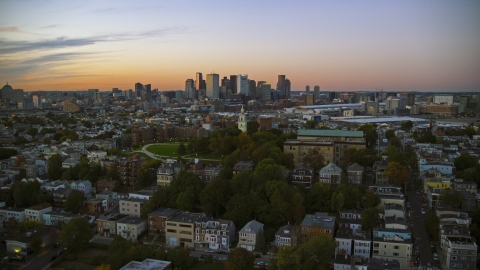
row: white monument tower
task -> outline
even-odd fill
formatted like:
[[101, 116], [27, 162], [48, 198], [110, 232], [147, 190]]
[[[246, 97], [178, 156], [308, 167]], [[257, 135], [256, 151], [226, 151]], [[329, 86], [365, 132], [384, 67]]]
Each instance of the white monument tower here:
[[238, 130], [239, 128], [242, 132], [246, 132], [247, 130], [247, 122], [244, 113], [244, 111], [243, 104], [241, 110], [238, 120]]

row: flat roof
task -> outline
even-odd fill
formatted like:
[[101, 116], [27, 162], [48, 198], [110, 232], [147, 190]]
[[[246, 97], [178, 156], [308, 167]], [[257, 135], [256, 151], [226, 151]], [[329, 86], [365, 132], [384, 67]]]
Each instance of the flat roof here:
[[363, 131], [353, 131], [335, 130], [305, 129], [301, 129], [299, 130], [298, 131], [297, 136], [311, 136], [316, 137], [314, 136], [323, 137], [356, 137], [363, 138]]
[[372, 123], [393, 122], [401, 122], [405, 121], [420, 122], [426, 122], [430, 121], [428, 119], [411, 117], [369, 117], [361, 116], [357, 117], [353, 116], [354, 117], [331, 117], [332, 122], [333, 121], [339, 121], [353, 123]]

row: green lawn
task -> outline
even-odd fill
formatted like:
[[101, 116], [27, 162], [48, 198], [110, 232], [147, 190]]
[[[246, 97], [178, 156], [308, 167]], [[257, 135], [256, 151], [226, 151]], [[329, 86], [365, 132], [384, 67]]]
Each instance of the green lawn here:
[[157, 154], [161, 156], [168, 156], [177, 157], [178, 155], [178, 151], [177, 151], [179, 144], [176, 144], [172, 143], [173, 144], [152, 145], [147, 147], [146, 150], [152, 153]]
[[189, 155], [187, 158], [193, 158], [210, 159], [214, 159], [219, 160], [223, 157], [220, 155], [216, 155], [210, 152], [208, 153], [201, 153]]

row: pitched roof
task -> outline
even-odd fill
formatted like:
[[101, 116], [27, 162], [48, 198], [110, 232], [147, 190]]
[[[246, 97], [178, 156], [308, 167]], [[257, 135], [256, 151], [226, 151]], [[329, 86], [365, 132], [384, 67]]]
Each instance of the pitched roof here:
[[[326, 166], [322, 168], [321, 169], [319, 173], [322, 174], [341, 174], [342, 170], [342, 169], [338, 167], [338, 166], [333, 163], [331, 163]], [[334, 170], [332, 172], [328, 171], [330, 170]]]

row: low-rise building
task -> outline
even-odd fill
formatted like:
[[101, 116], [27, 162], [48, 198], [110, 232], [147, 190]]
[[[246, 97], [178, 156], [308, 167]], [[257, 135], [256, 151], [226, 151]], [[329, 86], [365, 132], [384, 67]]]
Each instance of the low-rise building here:
[[361, 185], [363, 180], [364, 167], [360, 165], [357, 163], [353, 163], [347, 167], [347, 172], [349, 180], [350, 183], [354, 185]]
[[235, 164], [233, 168], [233, 174], [237, 174], [244, 171], [253, 171], [255, 166], [255, 165], [253, 162], [249, 161], [240, 161]]
[[338, 244], [336, 251], [337, 255], [340, 252], [345, 253], [348, 255], [352, 255], [352, 238], [353, 240], [352, 230], [348, 228], [339, 228], [336, 234], [335, 239]]
[[300, 226], [300, 242], [303, 243], [309, 241], [309, 240], [322, 235], [327, 236], [333, 237], [335, 226], [335, 221], [336, 217], [327, 215], [329, 213], [317, 212], [314, 215], [308, 214], [305, 217]]
[[278, 249], [279, 248], [283, 246], [296, 247], [298, 243], [298, 229], [292, 225], [288, 224], [279, 228], [275, 235], [275, 245]]
[[42, 245], [46, 246], [51, 244], [53, 240], [53, 236], [55, 233], [55, 229], [43, 227], [35, 229], [36, 230], [32, 232], [23, 233], [15, 235], [11, 238], [5, 240], [6, 246], [7, 255], [9, 259], [14, 260], [27, 261], [28, 255], [33, 253], [32, 246], [32, 241], [35, 237], [39, 237], [42, 241]]
[[145, 218], [133, 217], [127, 217], [116, 222], [117, 228], [117, 234], [126, 239], [130, 239], [135, 242], [136, 241], [137, 241], [138, 236], [142, 234], [147, 228], [147, 221]]
[[235, 237], [235, 226], [232, 221], [228, 220], [224, 220], [209, 218], [204, 218], [206, 219], [195, 221], [195, 245], [201, 247], [207, 247], [213, 250], [229, 250], [230, 246], [233, 241]]
[[339, 228], [347, 228], [352, 229], [352, 233], [355, 234], [356, 232], [361, 230], [361, 211], [357, 210], [344, 210], [339, 213], [339, 217], [340, 217], [338, 222], [339, 224]]
[[5, 222], [11, 219], [15, 219], [18, 223], [19, 222], [25, 221], [26, 216], [25, 214], [25, 210], [24, 208], [20, 208], [3, 206], [4, 207], [0, 207], [0, 215], [3, 216], [3, 219]]
[[43, 225], [43, 217], [44, 213], [52, 211], [52, 204], [48, 203], [45, 202], [25, 209], [25, 219], [28, 220], [35, 220], [41, 222]]
[[409, 230], [399, 229], [387, 229], [375, 228], [373, 231], [373, 251], [372, 258], [390, 261], [398, 260], [402, 269], [410, 267], [410, 262], [412, 258], [412, 251], [413, 245], [411, 237], [411, 233]]
[[128, 215], [132, 217], [140, 217], [141, 209], [142, 206], [147, 202], [146, 200], [131, 198], [127, 198], [123, 199], [119, 199], [119, 210], [120, 214], [123, 214]]
[[340, 185], [341, 179], [342, 169], [333, 163], [331, 163], [320, 169], [319, 174], [319, 182], [328, 184], [331, 186], [336, 186]]
[[166, 222], [165, 230], [166, 244], [169, 246], [179, 246], [189, 248], [194, 247], [195, 241], [195, 223], [199, 221], [205, 220], [206, 216], [204, 213], [179, 212], [168, 220]]
[[72, 219], [77, 218], [87, 218], [89, 217], [82, 214], [74, 214], [66, 212], [62, 210], [55, 210], [50, 212], [44, 213], [43, 217], [45, 226], [50, 226], [58, 228], [61, 228], [63, 224], [65, 224], [69, 223]]
[[257, 220], [253, 220], [249, 222], [239, 231], [239, 241], [237, 245], [237, 247], [245, 248], [249, 251], [254, 251], [257, 241], [259, 241], [259, 237], [260, 237], [264, 234], [259, 232], [263, 230], [264, 224], [261, 223], [256, 221]]
[[119, 187], [119, 181], [115, 180], [109, 180], [103, 179], [105, 180], [100, 180], [96, 182], [96, 190], [97, 192], [112, 191], [117, 188]]
[[315, 170], [313, 167], [305, 166], [296, 166], [293, 172], [292, 177], [292, 184], [297, 185], [302, 185], [306, 187], [304, 188], [310, 188], [315, 179]]
[[122, 270], [152, 270], [150, 269], [159, 270], [165, 270], [172, 269], [172, 265], [171, 262], [167, 261], [158, 260], [150, 259], [145, 259], [145, 260], [141, 262], [135, 261], [131, 261], [121, 268], [119, 269]]
[[403, 205], [391, 203], [386, 203], [384, 206], [384, 217], [388, 217], [405, 218], [405, 210]]
[[179, 209], [173, 208], [158, 208], [147, 215], [148, 223], [148, 230], [149, 234], [159, 234], [163, 236], [165, 235], [166, 221], [172, 217], [179, 212]]
[[100, 217], [96, 219], [97, 229], [98, 233], [102, 236], [107, 237], [112, 237], [116, 235], [117, 233], [117, 222], [122, 220], [123, 219], [128, 217], [129, 216], [125, 215], [117, 214], [119, 215], [114, 215], [100, 216]]
[[354, 257], [361, 257], [365, 259], [367, 259], [371, 257], [372, 237], [371, 232], [369, 231], [358, 231], [355, 233], [353, 233], [353, 253]]

